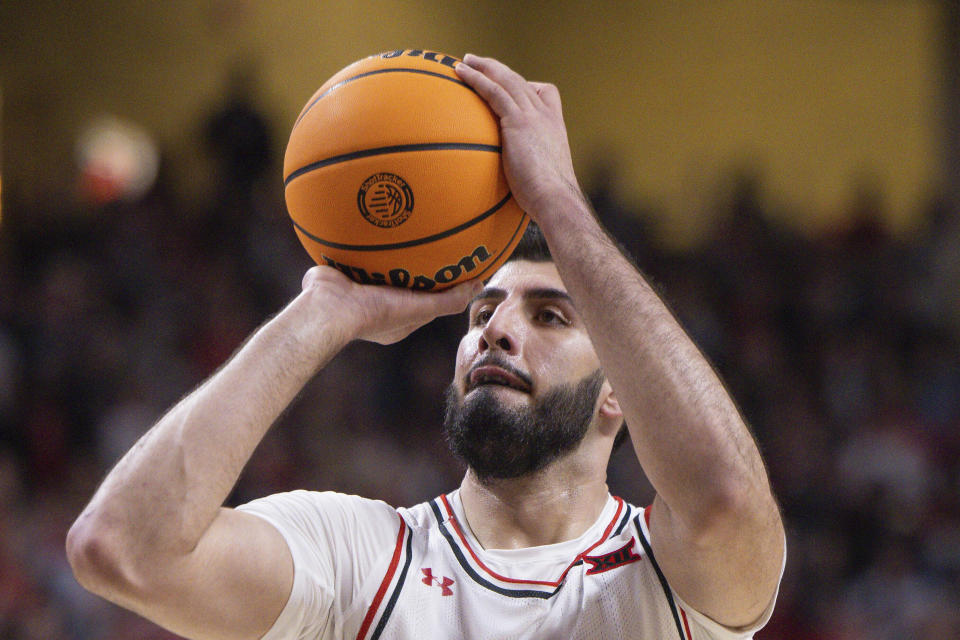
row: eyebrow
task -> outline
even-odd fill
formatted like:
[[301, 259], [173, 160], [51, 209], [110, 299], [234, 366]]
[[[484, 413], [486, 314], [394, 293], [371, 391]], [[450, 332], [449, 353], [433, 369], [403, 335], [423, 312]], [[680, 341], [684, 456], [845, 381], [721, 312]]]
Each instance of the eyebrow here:
[[[527, 300], [533, 299], [536, 300], [562, 300], [573, 304], [572, 299], [568, 293], [562, 290], [554, 288], [533, 288], [523, 291], [523, 298]], [[477, 301], [491, 299], [501, 300], [505, 299], [507, 295], [507, 291], [501, 288], [493, 287], [486, 287], [471, 301], [471, 305]]]

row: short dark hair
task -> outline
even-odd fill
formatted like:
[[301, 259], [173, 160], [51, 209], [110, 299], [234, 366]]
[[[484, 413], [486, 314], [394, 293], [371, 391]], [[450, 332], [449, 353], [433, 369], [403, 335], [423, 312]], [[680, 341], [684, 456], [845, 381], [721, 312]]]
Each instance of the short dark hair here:
[[[552, 262], [553, 258], [543, 233], [535, 223], [531, 222], [511, 255], [507, 261], [524, 260], [534, 262]], [[629, 435], [625, 420], [615, 438], [612, 451], [616, 452]]]
[[534, 262], [549, 262], [553, 261], [552, 255], [542, 232], [536, 223], [531, 222], [507, 261], [520, 260], [526, 260]]

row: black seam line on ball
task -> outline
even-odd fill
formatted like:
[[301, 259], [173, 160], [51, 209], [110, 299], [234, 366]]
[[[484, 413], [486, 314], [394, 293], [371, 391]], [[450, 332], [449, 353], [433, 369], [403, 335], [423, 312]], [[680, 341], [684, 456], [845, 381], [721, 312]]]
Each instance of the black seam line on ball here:
[[472, 219], [448, 230], [422, 238], [397, 243], [370, 245], [356, 245], [340, 243], [324, 240], [312, 234], [306, 230], [293, 219], [294, 226], [313, 241], [325, 246], [336, 249], [358, 251], [378, 251], [399, 249], [411, 247], [429, 243], [449, 237], [480, 222], [493, 214], [504, 206], [511, 197], [511, 193], [509, 191], [504, 198], [491, 208]]
[[414, 68], [391, 68], [370, 71], [356, 75], [341, 81], [332, 86], [311, 102], [297, 119], [293, 127], [294, 129], [317, 102], [339, 88], [352, 81], [377, 74], [403, 72], [410, 73], [414, 73], [436, 77], [458, 84], [475, 93], [474, 89], [457, 78], [452, 77], [440, 73]]
[[356, 159], [386, 154], [425, 151], [452, 150], [478, 151], [500, 153], [501, 146], [472, 143], [450, 143], [424, 143], [397, 145], [366, 149], [330, 157], [304, 166], [292, 172], [284, 181], [285, 188], [294, 179], [302, 175], [324, 167]]

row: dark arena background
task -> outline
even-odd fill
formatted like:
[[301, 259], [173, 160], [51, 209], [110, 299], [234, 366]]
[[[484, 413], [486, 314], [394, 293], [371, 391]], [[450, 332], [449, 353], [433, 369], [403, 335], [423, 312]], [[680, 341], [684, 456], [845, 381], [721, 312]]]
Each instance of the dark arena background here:
[[[73, 579], [63, 551], [66, 531], [109, 468], [165, 409], [215, 370], [253, 329], [294, 295], [310, 263], [285, 213], [280, 163], [287, 136], [303, 102], [335, 71], [366, 55], [408, 46], [497, 56], [531, 79], [558, 84], [580, 179], [599, 215], [653, 280], [724, 378], [759, 440], [788, 526], [788, 561], [777, 608], [760, 640], [937, 640], [960, 637], [960, 11], [954, 2], [895, 0], [751, 0], [656, 2], [510, 2], [172, 0], [168, 2], [2, 0], [0, 12], [0, 637], [11, 640], [162, 639], [172, 635], [85, 592]], [[231, 504], [291, 488], [338, 489], [409, 506], [457, 485], [462, 471], [439, 439], [442, 402], [464, 318], [439, 320], [392, 348], [354, 343], [316, 378], [263, 442], [236, 487]], [[609, 479], [613, 492], [643, 505], [653, 496], [627, 446], [615, 456]]]

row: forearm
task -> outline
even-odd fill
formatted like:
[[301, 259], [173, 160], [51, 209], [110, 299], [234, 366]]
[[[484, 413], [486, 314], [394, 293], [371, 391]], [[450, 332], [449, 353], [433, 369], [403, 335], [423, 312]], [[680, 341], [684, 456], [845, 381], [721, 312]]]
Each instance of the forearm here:
[[146, 554], [155, 559], [192, 551], [214, 518], [264, 434], [313, 374], [348, 342], [348, 333], [340, 324], [309, 316], [319, 313], [310, 298], [313, 292], [304, 292], [253, 336], [223, 368], [166, 414], [111, 471], [74, 526], [70, 536], [99, 535], [123, 563], [140, 564]]
[[736, 407], [716, 373], [642, 275], [623, 257], [596, 221], [582, 195], [572, 189], [551, 201], [551, 215], [539, 217], [559, 271], [587, 326], [595, 348], [623, 410], [639, 461], [659, 495], [674, 512], [697, 527], [712, 518], [719, 509], [735, 501], [768, 507], [769, 489], [760, 455]]
[[605, 235], [577, 185], [557, 88], [549, 84], [530, 82], [497, 60], [466, 55], [457, 73], [488, 102], [500, 119], [504, 169], [515, 199], [543, 230], [560, 275], [586, 328], [614, 394], [604, 401], [600, 414], [625, 416], [638, 459], [657, 492], [651, 522], [651, 542], [670, 586], [691, 606], [725, 625], [738, 626], [755, 621], [775, 592], [783, 556], [783, 529], [758, 450], [736, 407], [714, 371], [648, 283]]
[[304, 275], [303, 292], [272, 320], [263, 326], [221, 370], [164, 416], [113, 469], [67, 535], [67, 556], [77, 578], [85, 587], [186, 637], [260, 638], [278, 616], [289, 595], [294, 576], [291, 552], [279, 531], [258, 516], [221, 506], [264, 434], [312, 376], [353, 338], [388, 343], [398, 340], [439, 315], [460, 312], [475, 293], [475, 287], [461, 285], [435, 294], [390, 288], [357, 285], [332, 267], [316, 266]]

